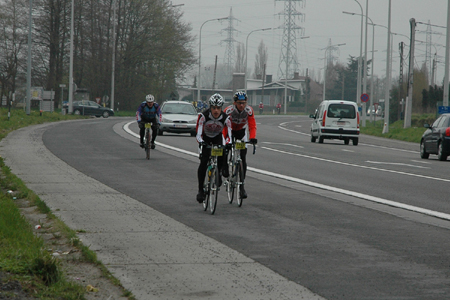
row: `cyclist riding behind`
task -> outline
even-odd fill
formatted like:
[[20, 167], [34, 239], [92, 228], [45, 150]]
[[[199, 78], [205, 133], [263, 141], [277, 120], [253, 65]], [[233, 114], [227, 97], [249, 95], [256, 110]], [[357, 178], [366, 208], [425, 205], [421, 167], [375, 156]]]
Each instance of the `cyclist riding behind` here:
[[[248, 142], [252, 143], [254, 146], [257, 142], [256, 135], [257, 128], [253, 110], [251, 106], [247, 105], [247, 97], [246, 93], [242, 91], [237, 91], [233, 98], [234, 104], [227, 107], [224, 111], [227, 115], [231, 117], [232, 125], [232, 136], [233, 140], [238, 139]], [[247, 149], [240, 150], [240, 154], [242, 161], [244, 173], [244, 180], [246, 174], [247, 168], [247, 164], [246, 159]], [[242, 199], [247, 198], [247, 194], [244, 188], [244, 184], [242, 184], [240, 191]], [[223, 176], [228, 178], [228, 166], [227, 164], [223, 171]]]
[[[201, 144], [208, 143], [206, 144], [225, 145], [230, 143], [231, 131], [231, 122], [230, 117], [225, 114], [222, 110], [222, 107], [224, 103], [224, 99], [220, 94], [216, 93], [209, 98], [209, 109], [206, 110], [199, 114], [197, 122], [197, 133], [196, 137], [198, 142]], [[204, 146], [200, 155], [200, 163], [197, 174], [198, 180], [198, 187], [197, 202], [202, 203], [205, 197], [203, 189], [203, 184], [206, 176], [207, 166], [210, 155], [210, 149]], [[223, 163], [226, 159], [226, 157], [223, 159], [218, 159], [219, 174], [222, 169]], [[227, 138], [226, 140], [223, 131], [227, 132]]]
[[136, 117], [140, 131], [140, 147], [144, 148], [143, 140], [145, 132], [145, 123], [152, 123], [152, 132], [151, 145], [151, 149], [155, 149], [155, 140], [157, 135], [158, 127], [160, 123], [161, 112], [160, 109], [159, 104], [155, 102], [155, 99], [153, 95], [150, 94], [146, 96], [146, 100], [140, 104], [138, 108], [136, 113]]

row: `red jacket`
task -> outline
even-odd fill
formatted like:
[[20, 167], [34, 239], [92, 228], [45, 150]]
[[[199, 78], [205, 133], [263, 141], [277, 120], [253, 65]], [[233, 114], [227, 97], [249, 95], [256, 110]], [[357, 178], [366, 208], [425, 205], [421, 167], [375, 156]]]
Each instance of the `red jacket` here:
[[257, 128], [253, 110], [251, 106], [247, 105], [240, 113], [234, 105], [229, 105], [224, 111], [227, 115], [231, 117], [232, 131], [236, 131], [248, 128], [249, 132], [249, 139], [256, 139], [256, 132]]

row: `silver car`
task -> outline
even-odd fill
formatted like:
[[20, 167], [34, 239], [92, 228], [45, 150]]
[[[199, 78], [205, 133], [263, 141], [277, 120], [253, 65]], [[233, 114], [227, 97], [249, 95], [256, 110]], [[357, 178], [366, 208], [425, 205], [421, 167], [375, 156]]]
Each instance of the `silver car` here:
[[190, 133], [191, 137], [196, 135], [196, 124], [198, 116], [197, 110], [195, 108], [191, 103], [183, 101], [167, 101], [162, 104], [161, 109], [161, 124], [159, 128], [158, 134], [162, 136], [164, 132], [177, 133]]

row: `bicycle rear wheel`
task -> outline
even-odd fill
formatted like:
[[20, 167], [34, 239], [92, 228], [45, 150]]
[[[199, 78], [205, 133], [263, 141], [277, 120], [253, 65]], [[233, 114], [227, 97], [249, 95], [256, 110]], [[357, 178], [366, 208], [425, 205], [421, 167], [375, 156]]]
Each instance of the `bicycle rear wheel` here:
[[242, 161], [238, 163], [236, 167], [236, 187], [237, 185], [236, 191], [237, 203], [240, 208], [242, 205], [243, 199], [241, 196], [241, 188], [243, 184], [244, 180], [243, 168]]
[[215, 213], [218, 196], [219, 186], [219, 178], [218, 169], [219, 168], [215, 167], [211, 170], [211, 179], [210, 177], [211, 190], [210, 194], [211, 196], [209, 202], [210, 209], [210, 213], [213, 214]]

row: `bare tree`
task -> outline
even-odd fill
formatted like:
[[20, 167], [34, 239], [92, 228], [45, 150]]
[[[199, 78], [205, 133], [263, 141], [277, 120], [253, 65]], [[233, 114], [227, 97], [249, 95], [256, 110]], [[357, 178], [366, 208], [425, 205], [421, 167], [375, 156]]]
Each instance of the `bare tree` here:
[[[190, 33], [192, 27], [182, 21], [182, 11], [172, 7], [170, 0], [76, 0], [75, 5], [74, 16], [74, 81], [78, 87], [89, 88], [92, 97], [101, 97], [109, 94], [111, 89], [113, 21], [113, 3], [117, 4], [116, 23], [116, 57], [115, 92], [122, 109], [135, 109], [136, 104], [144, 98], [145, 94], [152, 93], [161, 101], [176, 90], [176, 79], [184, 77], [187, 70], [195, 61], [192, 44], [194, 40]], [[71, 0], [34, 0], [33, 17], [34, 23], [32, 57], [33, 70], [31, 83], [60, 93], [59, 84], [68, 82], [69, 60]], [[22, 2], [20, 11], [24, 21], [28, 21], [26, 0], [0, 0], [0, 23], [3, 29], [0, 35], [0, 82], [4, 87], [1, 93], [6, 93], [8, 83], [17, 76], [7, 70], [12, 69], [11, 64], [16, 53], [16, 66], [21, 66], [19, 58], [27, 56], [22, 46], [26, 40], [27, 22], [20, 22], [22, 30], [21, 35], [13, 36], [13, 20], [15, 6]]]
[[268, 60], [268, 52], [267, 48], [262, 40], [261, 41], [258, 47], [258, 52], [255, 56], [255, 63], [254, 78], [257, 78], [258, 75], [262, 76], [264, 68], [264, 65], [266, 65]]
[[245, 47], [243, 44], [239, 43], [236, 48], [236, 61], [234, 71], [236, 73], [244, 73], [246, 72], [245, 67], [246, 60], [245, 53]]
[[0, 3], [0, 77], [1, 91], [0, 96], [7, 96], [8, 101], [12, 93], [16, 92], [16, 84], [19, 73], [24, 71], [23, 67], [26, 60], [24, 53], [27, 36], [27, 28], [26, 5], [24, 0], [7, 0]]

